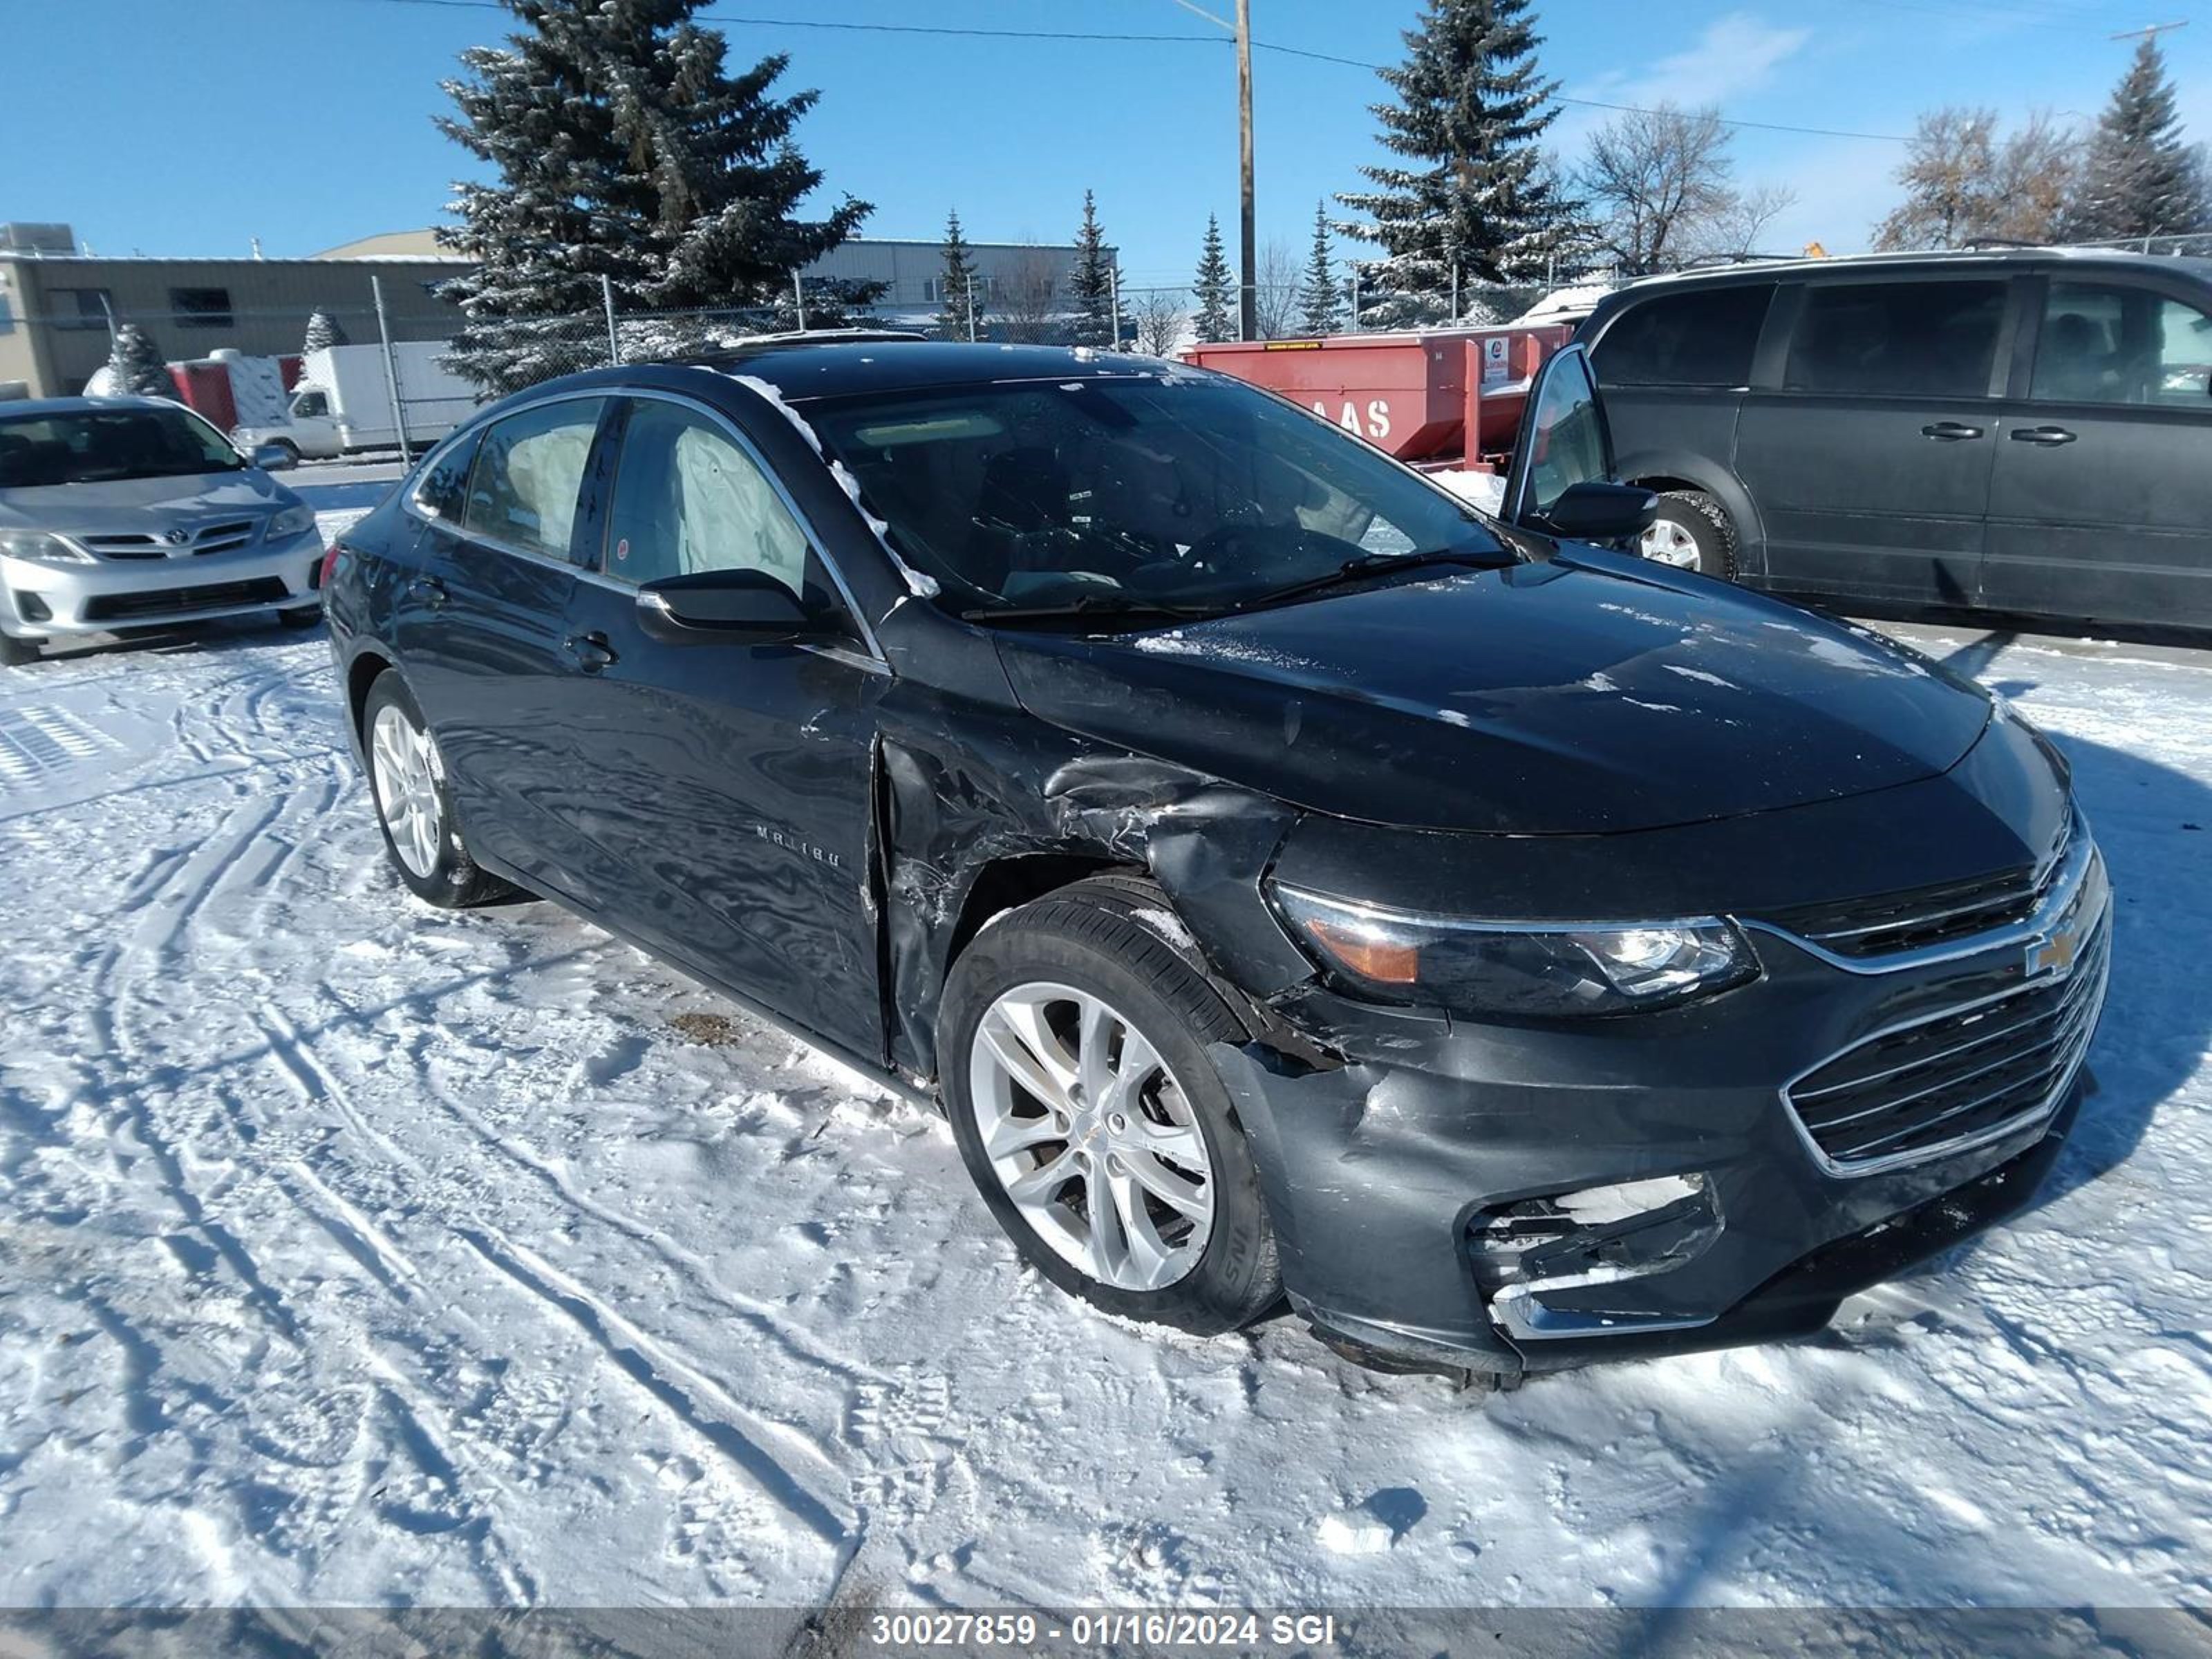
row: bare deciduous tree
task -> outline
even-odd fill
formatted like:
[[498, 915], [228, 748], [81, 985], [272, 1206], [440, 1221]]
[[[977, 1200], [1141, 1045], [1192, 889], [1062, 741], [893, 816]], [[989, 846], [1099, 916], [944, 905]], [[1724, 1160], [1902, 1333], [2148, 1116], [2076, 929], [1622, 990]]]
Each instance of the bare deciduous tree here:
[[1736, 204], [1726, 132], [1715, 109], [1685, 111], [1669, 104], [1653, 110], [1625, 112], [1595, 132], [1576, 183], [1600, 222], [1602, 243], [1626, 272], [1634, 275], [1660, 270], [1694, 254], [1694, 237]]
[[1260, 339], [1269, 340], [1288, 337], [1299, 334], [1299, 287], [1302, 273], [1301, 262], [1281, 239], [1271, 239], [1260, 248], [1255, 277], [1255, 320]]
[[1880, 249], [1945, 249], [1963, 246], [1980, 238], [2042, 243], [2060, 236], [2081, 171], [2081, 144], [2043, 112], [2034, 112], [2020, 130], [2000, 140], [1996, 113], [1990, 109], [1947, 106], [1921, 114], [1905, 161], [1895, 174], [1906, 197], [1876, 228], [1874, 245]]
[[1133, 296], [1129, 308], [1135, 329], [1135, 348], [1139, 353], [1165, 357], [1179, 348], [1191, 331], [1191, 314], [1180, 291], [1169, 289], [1144, 289]]
[[1733, 193], [1730, 201], [1686, 235], [1686, 250], [1692, 258], [1741, 258], [1760, 251], [1759, 245], [1770, 224], [1796, 204], [1796, 191], [1779, 185], [1759, 185]]
[[991, 311], [994, 333], [1004, 340], [1025, 343], [1049, 343], [1059, 339], [1065, 325], [1058, 313], [1056, 273], [1051, 258], [1041, 250], [1027, 250], [1020, 256], [1007, 276], [994, 286]]

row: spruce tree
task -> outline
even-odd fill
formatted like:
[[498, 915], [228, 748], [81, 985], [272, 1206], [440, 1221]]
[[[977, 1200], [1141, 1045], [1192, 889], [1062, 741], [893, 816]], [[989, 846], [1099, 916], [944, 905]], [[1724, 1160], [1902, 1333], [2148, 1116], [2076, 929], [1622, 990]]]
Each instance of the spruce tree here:
[[[874, 308], [890, 286], [880, 280], [803, 276], [798, 284], [784, 283], [764, 326], [769, 331], [814, 331], [882, 326], [882, 319], [873, 314]], [[671, 336], [673, 349], [685, 349], [682, 329]], [[803, 313], [799, 304], [802, 285], [805, 302]]]
[[1114, 255], [1105, 245], [1092, 191], [1085, 190], [1082, 220], [1075, 242], [1075, 258], [1069, 283], [1069, 293], [1076, 310], [1074, 340], [1076, 344], [1101, 347], [1116, 343], [1113, 302], [1115, 289]]
[[347, 337], [342, 326], [330, 312], [319, 307], [313, 312], [307, 325], [301, 350], [302, 357], [317, 350], [347, 343]]
[[1301, 326], [1308, 335], [1325, 335], [1334, 331], [1339, 309], [1340, 292], [1331, 263], [1330, 228], [1325, 203], [1317, 203], [1312, 245], [1298, 293]]
[[939, 283], [940, 307], [937, 325], [940, 338], [963, 341], [981, 336], [984, 308], [984, 295], [969, 245], [965, 240], [956, 210], [949, 214], [943, 250], [943, 266]]
[[112, 337], [111, 355], [106, 366], [110, 395], [176, 399], [177, 388], [168, 372], [163, 355], [143, 330], [134, 323], [124, 322], [116, 328]]
[[473, 48], [461, 54], [466, 77], [445, 83], [459, 114], [439, 119], [441, 130], [492, 168], [494, 180], [455, 185], [458, 226], [441, 230], [442, 243], [479, 261], [475, 270], [443, 285], [469, 320], [456, 338], [455, 367], [490, 390], [508, 390], [597, 360], [579, 352], [580, 321], [599, 312], [604, 276], [623, 311], [777, 305], [790, 288], [792, 273], [853, 234], [871, 210], [848, 196], [818, 221], [798, 217], [799, 204], [821, 181], [792, 140], [796, 124], [817, 101], [814, 91], [771, 95], [789, 60], [774, 53], [738, 75], [726, 72], [724, 37], [693, 21], [704, 0], [504, 0], [524, 25], [504, 48]]
[[1566, 240], [1574, 213], [1544, 169], [1538, 140], [1554, 118], [1555, 83], [1540, 77], [1534, 59], [1539, 40], [1527, 15], [1530, 0], [1431, 0], [1414, 28], [1404, 34], [1408, 53], [1404, 64], [1379, 71], [1397, 100], [1370, 106], [1382, 125], [1381, 143], [1404, 162], [1360, 169], [1374, 188], [1337, 198], [1356, 217], [1336, 227], [1346, 235], [1384, 246], [1386, 257], [1362, 264], [1362, 287], [1382, 296], [1370, 319], [1385, 325], [1437, 319], [1449, 314], [1455, 276], [1462, 293], [1479, 283], [1499, 283], [1543, 277], [1547, 260]]
[[2145, 37], [2090, 141], [2078, 195], [2069, 224], [2069, 234], [2084, 239], [2138, 237], [2200, 230], [2212, 211], [2198, 158], [2182, 137], [2174, 92], [2154, 37]]
[[1236, 286], [1224, 254], [1218, 217], [1210, 214], [1194, 289], [1197, 308], [1192, 322], [1196, 340], [1201, 343], [1236, 339], [1238, 327], [1235, 318]]

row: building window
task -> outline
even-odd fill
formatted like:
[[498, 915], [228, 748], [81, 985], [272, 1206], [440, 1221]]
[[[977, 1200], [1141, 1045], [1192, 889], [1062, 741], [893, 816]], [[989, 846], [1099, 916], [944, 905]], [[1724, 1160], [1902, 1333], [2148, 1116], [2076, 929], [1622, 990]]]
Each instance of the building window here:
[[58, 330], [99, 330], [104, 331], [109, 327], [109, 291], [104, 289], [76, 289], [58, 288], [47, 290], [44, 300], [53, 326]]
[[228, 288], [180, 288], [169, 289], [170, 309], [176, 325], [184, 328], [230, 328], [233, 325], [231, 300]]
[[925, 302], [935, 303], [939, 298], [939, 280], [935, 278], [924, 279], [922, 297]]

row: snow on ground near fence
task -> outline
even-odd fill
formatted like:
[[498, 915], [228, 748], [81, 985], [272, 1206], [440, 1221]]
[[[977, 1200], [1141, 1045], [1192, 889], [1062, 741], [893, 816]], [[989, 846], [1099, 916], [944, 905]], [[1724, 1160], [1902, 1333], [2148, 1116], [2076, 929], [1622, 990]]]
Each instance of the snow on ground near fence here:
[[640, 1603], [762, 1600], [1081, 1603], [2202, 1603], [2212, 1591], [2212, 1094], [2203, 941], [2212, 934], [2212, 661], [2130, 663], [2018, 644], [1984, 665], [2072, 754], [2121, 893], [2112, 1012], [2092, 1060], [2101, 1088], [2040, 1207], [1936, 1267], [1852, 1303], [1838, 1330], [1811, 1342], [1549, 1378], [1494, 1400], [1348, 1366], [1288, 1321], [1212, 1342], [1137, 1329], [1089, 1313], [1014, 1265], [939, 1124], [546, 904], [441, 915], [413, 903], [385, 870], [363, 787], [345, 754], [324, 641], [236, 628], [179, 645], [75, 655], [0, 679], [0, 863], [10, 890], [0, 1136], [0, 1602]]

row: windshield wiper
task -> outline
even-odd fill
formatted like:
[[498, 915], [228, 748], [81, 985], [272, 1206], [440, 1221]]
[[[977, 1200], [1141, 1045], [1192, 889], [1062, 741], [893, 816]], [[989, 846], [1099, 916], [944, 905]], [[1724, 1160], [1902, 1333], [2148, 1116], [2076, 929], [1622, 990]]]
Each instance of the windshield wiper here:
[[1291, 601], [1379, 574], [1425, 567], [1448, 566], [1477, 569], [1506, 568], [1520, 562], [1509, 550], [1461, 549], [1400, 554], [1372, 553], [1346, 561], [1331, 572], [1242, 599], [1236, 608], [1244, 611]]
[[1120, 620], [1149, 621], [1183, 621], [1218, 615], [1218, 610], [1135, 600], [1112, 595], [1090, 594], [1066, 602], [1024, 606], [982, 606], [962, 611], [962, 619], [979, 623], [1041, 621], [1111, 617]]

